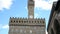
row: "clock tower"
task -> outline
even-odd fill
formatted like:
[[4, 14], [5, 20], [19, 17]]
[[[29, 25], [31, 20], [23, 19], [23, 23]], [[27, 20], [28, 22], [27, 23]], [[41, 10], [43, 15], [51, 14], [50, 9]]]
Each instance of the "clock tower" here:
[[34, 1], [32, 0], [28, 0], [28, 18], [30, 19], [34, 19]]
[[19, 18], [15, 17], [10, 17], [9, 24], [9, 34], [45, 34], [45, 19], [41, 18], [42, 19], [38, 18], [34, 18], [34, 1], [32, 0], [28, 0], [28, 18], [23, 18], [17, 17]]

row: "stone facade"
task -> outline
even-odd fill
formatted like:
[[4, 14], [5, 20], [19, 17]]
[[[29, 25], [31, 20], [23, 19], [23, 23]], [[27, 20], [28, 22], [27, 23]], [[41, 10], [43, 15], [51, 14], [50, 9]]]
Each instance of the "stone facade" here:
[[[25, 18], [27, 19], [23, 18], [10, 18], [9, 29], [9, 34], [45, 34], [45, 19], [29, 19]], [[16, 32], [16, 30], [17, 30], [17, 31]]]
[[[60, 34], [60, 6], [58, 2], [60, 1], [56, 2], [54, 2], [52, 8], [52, 9], [49, 20], [48, 25], [48, 29], [47, 27], [48, 34]], [[58, 6], [59, 6], [59, 7], [58, 8]]]
[[45, 27], [46, 23], [45, 25], [45, 19], [40, 18], [42, 19], [38, 18], [34, 18], [34, 1], [32, 0], [28, 0], [28, 18], [20, 18], [14, 17], [10, 17], [9, 26], [9, 34], [45, 34]]

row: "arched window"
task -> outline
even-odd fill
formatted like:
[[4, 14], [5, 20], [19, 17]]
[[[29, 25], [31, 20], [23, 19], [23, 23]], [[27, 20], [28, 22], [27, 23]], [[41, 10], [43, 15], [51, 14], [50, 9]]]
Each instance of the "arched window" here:
[[21, 22], [20, 20], [19, 23]]
[[12, 20], [11, 21], [12, 23]]
[[14, 21], [15, 23], [15, 20]]

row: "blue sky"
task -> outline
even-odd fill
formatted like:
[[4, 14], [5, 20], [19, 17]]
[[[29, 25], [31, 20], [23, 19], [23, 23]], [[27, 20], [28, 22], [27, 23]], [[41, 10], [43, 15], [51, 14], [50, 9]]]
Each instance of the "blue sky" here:
[[[9, 18], [12, 17], [24, 17], [24, 18], [28, 17], [28, 10], [27, 5], [28, 1], [26, 0], [0, 0], [0, 34], [8, 34], [9, 27], [8, 29], [9, 22]], [[47, 29], [47, 26], [50, 14], [53, 1], [58, 1], [56, 0], [34, 0], [35, 2], [34, 14], [35, 18], [45, 18], [46, 26]]]

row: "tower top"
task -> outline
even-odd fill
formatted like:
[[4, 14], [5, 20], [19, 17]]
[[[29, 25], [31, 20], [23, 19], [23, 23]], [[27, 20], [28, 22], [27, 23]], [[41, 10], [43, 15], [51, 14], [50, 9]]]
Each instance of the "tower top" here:
[[28, 0], [28, 18], [30, 19], [34, 19], [34, 1], [32, 0]]
[[27, 0], [30, 1], [34, 1], [32, 0]]
[[28, 5], [34, 5], [34, 1], [32, 0], [28, 0]]

